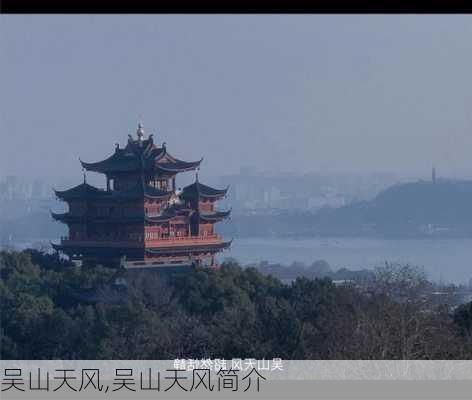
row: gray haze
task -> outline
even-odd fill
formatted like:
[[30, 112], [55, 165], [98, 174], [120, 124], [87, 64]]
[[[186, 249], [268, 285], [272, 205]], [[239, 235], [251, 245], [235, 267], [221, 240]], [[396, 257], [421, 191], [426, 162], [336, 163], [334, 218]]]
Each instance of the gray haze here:
[[441, 175], [472, 178], [472, 16], [184, 16], [4, 16], [0, 16], [0, 113], [0, 176], [9, 174], [78, 179], [81, 175], [78, 157], [86, 161], [98, 161], [113, 152], [115, 142], [125, 143], [128, 134], [134, 132], [139, 118], [159, 142], [166, 141], [170, 152], [183, 159], [193, 160], [206, 156], [201, 173], [208, 176], [234, 172], [247, 165], [263, 170], [282, 171], [353, 171], [363, 173], [381, 171], [428, 178], [433, 162]]

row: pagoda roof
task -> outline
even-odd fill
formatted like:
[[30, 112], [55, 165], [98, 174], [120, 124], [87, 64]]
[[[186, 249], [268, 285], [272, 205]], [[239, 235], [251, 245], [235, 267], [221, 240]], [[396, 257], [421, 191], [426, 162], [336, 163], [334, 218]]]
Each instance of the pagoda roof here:
[[93, 197], [102, 196], [107, 193], [105, 190], [97, 188], [84, 182], [84, 183], [78, 185], [74, 187], [67, 190], [60, 191], [54, 190], [57, 197], [64, 200], [75, 199], [80, 199], [88, 197]]
[[176, 159], [172, 157], [174, 161], [160, 162], [156, 161], [155, 169], [160, 172], [176, 173], [189, 171], [194, 170], [199, 167], [204, 158], [197, 161], [188, 162]]
[[67, 224], [70, 223], [83, 223], [89, 221], [93, 221], [97, 223], [138, 223], [144, 221], [144, 215], [130, 216], [91, 216], [87, 214], [79, 216], [75, 215], [71, 215], [69, 212], [61, 213], [57, 213], [51, 212], [52, 217], [56, 220]]
[[232, 209], [225, 211], [217, 211], [210, 213], [204, 213], [200, 212], [199, 216], [201, 221], [204, 222], [218, 222], [230, 216], [231, 210]]
[[152, 186], [148, 186], [144, 187], [142, 192], [145, 197], [154, 198], [166, 198], [171, 196], [173, 192], [161, 190]]
[[168, 221], [177, 216], [177, 212], [173, 209], [165, 209], [160, 215], [156, 216], [146, 216], [145, 218], [146, 222], [155, 223], [165, 222]]
[[153, 136], [151, 135], [146, 139], [142, 139], [142, 127], [140, 127], [141, 131], [141, 136], [138, 132], [138, 139], [133, 139], [129, 134], [129, 139], [125, 148], [120, 149], [118, 145], [116, 146], [115, 153], [103, 160], [98, 162], [90, 163], [80, 160], [82, 166], [85, 170], [108, 174], [146, 171], [165, 174], [173, 174], [193, 170], [199, 167], [203, 159], [189, 162], [178, 159], [173, 156], [168, 152], [164, 143], [161, 147], [157, 147], [153, 141]]
[[229, 187], [222, 189], [216, 189], [201, 183], [197, 179], [194, 183], [187, 186], [183, 189], [181, 196], [184, 198], [188, 199], [201, 197], [212, 198], [220, 198], [227, 194]]
[[162, 210], [161, 215], [155, 216], [146, 216], [145, 219], [147, 222], [154, 223], [165, 222], [171, 220], [176, 217], [187, 216], [195, 211], [185, 208], [178, 204], [174, 204]]
[[102, 200], [138, 199], [144, 197], [156, 199], [157, 198], [168, 198], [172, 195], [172, 191], [166, 191], [158, 189], [152, 186], [146, 186], [138, 185], [130, 190], [122, 191], [113, 190], [109, 191], [95, 187], [86, 183], [84, 183], [67, 190], [59, 191], [54, 190], [57, 197], [63, 200], [69, 201], [74, 199], [79, 200], [85, 199]]
[[86, 213], [83, 215], [73, 215], [69, 212], [59, 213], [55, 213], [51, 211], [51, 216], [56, 220], [65, 223], [81, 223], [92, 220], [98, 223], [102, 222], [105, 223], [117, 223], [122, 222], [126, 223], [135, 222], [144, 222], [157, 223], [166, 222], [175, 217], [177, 217], [181, 214], [179, 209], [171, 208], [166, 208], [160, 215], [154, 216], [146, 216], [145, 214], [129, 216], [93, 216]]
[[[71, 217], [69, 212], [61, 213], [55, 213], [51, 211], [51, 215], [53, 219], [58, 221], [65, 222], [69, 222]], [[72, 218], [76, 218], [74, 217], [72, 217]]]

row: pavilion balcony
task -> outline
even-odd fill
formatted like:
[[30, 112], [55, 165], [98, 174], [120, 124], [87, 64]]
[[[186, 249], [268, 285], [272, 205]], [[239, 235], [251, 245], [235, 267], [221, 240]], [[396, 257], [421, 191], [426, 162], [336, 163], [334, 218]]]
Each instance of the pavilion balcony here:
[[214, 234], [215, 235], [187, 236], [180, 236], [168, 237], [157, 239], [149, 239], [145, 240], [145, 247], [163, 247], [184, 245], [185, 246], [191, 245], [212, 244], [217, 244], [223, 242], [222, 236]]
[[136, 239], [130, 239], [126, 240], [120, 239], [115, 240], [109, 239], [71, 239], [68, 237], [61, 237], [61, 243], [63, 246], [78, 247], [92, 247], [135, 248], [140, 248], [144, 247], [148, 248], [169, 247], [189, 246], [196, 245], [204, 245], [219, 244], [223, 242], [222, 236], [214, 234], [215, 235], [185, 236], [166, 237], [157, 239], [148, 239], [144, 240]]

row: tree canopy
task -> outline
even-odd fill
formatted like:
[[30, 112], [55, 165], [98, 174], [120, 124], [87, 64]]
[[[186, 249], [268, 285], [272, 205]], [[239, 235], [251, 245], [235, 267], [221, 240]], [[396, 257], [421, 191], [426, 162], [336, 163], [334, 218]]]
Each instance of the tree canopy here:
[[[366, 294], [353, 286], [336, 287], [330, 279], [298, 278], [289, 284], [251, 268], [242, 268], [234, 261], [225, 262], [219, 270], [196, 268], [183, 273], [165, 273], [152, 270], [130, 272], [97, 265], [79, 267], [56, 256], [28, 250], [22, 252], [0, 251], [0, 350], [2, 359], [146, 359], [213, 358], [356, 359], [462, 359], [471, 357], [472, 304], [464, 305], [453, 315], [438, 307], [424, 313], [424, 304], [400, 301], [384, 290], [393, 276], [396, 293], [407, 278], [413, 277], [422, 288], [425, 283], [420, 272], [405, 269], [376, 271], [380, 289]], [[408, 291], [412, 287], [408, 280]]]

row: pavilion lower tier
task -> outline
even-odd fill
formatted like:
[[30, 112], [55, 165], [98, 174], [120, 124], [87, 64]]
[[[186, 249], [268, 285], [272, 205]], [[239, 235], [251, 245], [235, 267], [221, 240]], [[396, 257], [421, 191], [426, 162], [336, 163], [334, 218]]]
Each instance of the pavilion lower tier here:
[[211, 237], [197, 238], [193, 237], [169, 239], [165, 240], [157, 240], [142, 242], [128, 242], [79, 241], [63, 239], [60, 244], [53, 244], [53, 248], [66, 254], [72, 259], [78, 260], [111, 263], [117, 263], [124, 259], [131, 262], [140, 261], [159, 264], [195, 263], [199, 264], [209, 260], [213, 263], [215, 254], [230, 247], [231, 242], [224, 242], [216, 235]]

